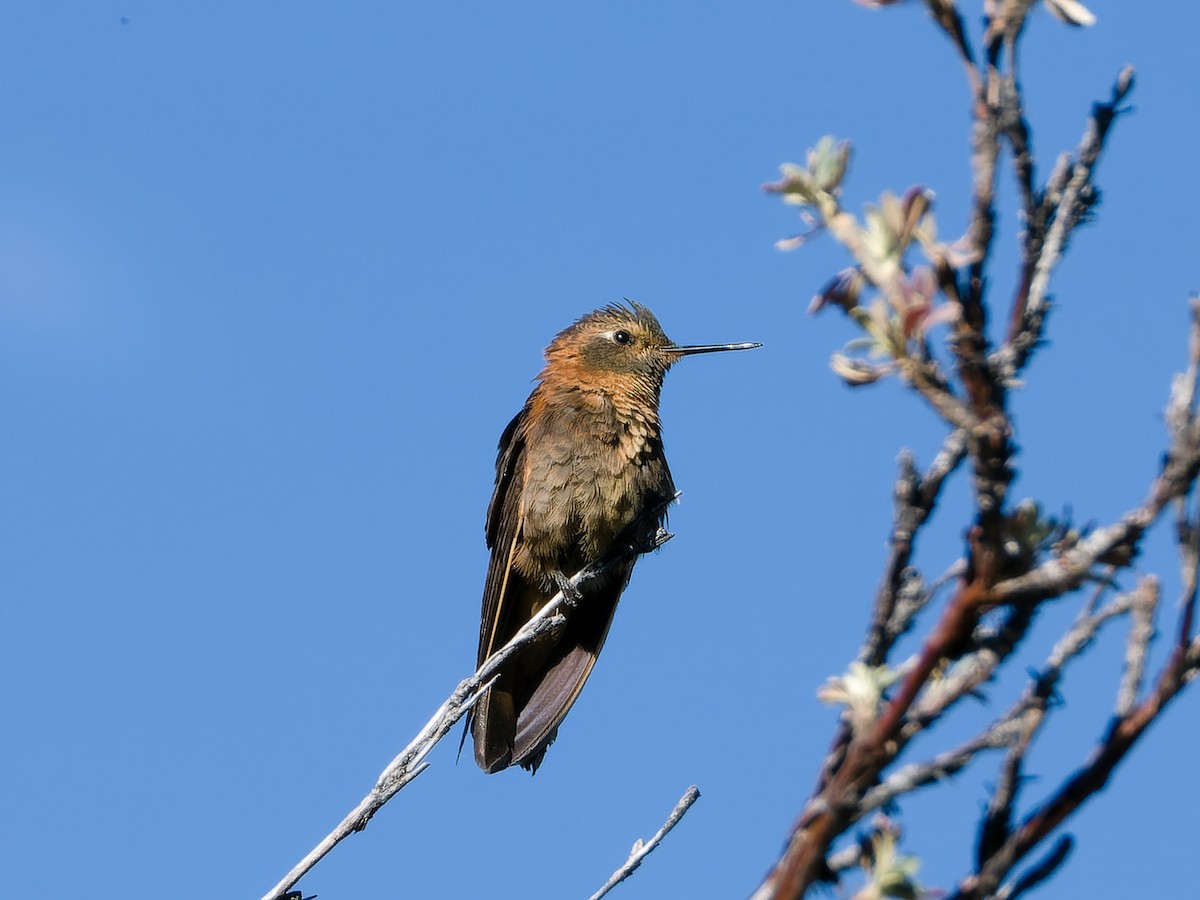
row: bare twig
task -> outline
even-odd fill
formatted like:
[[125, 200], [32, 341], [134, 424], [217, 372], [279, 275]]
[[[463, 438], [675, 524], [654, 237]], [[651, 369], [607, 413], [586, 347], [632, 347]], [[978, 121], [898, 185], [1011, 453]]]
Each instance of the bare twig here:
[[1032, 680], [1013, 708], [1000, 720], [1020, 723], [1020, 734], [1007, 753], [979, 830], [977, 856], [980, 867], [1009, 836], [1016, 800], [1023, 782], [1024, 761], [1033, 738], [1042, 726], [1067, 664], [1081, 656], [1092, 644], [1101, 627], [1109, 621], [1128, 612], [1138, 601], [1138, 591], [1115, 599], [1099, 611], [1092, 611], [1089, 604], [1067, 632], [1054, 646], [1044, 667]]
[[1091, 184], [1095, 168], [1110, 129], [1120, 112], [1120, 105], [1133, 87], [1135, 70], [1128, 65], [1118, 75], [1109, 101], [1095, 105], [1088, 129], [1080, 146], [1068, 181], [1060, 196], [1048, 197], [1043, 201], [1053, 210], [1053, 224], [1047, 234], [1043, 251], [1038, 257], [1024, 310], [1036, 310], [1044, 300], [1050, 274], [1059, 261], [1071, 234], [1095, 201], [1095, 193]]
[[[570, 600], [561, 590], [543, 606], [508, 642], [485, 661], [474, 674], [461, 681], [408, 746], [398, 754], [379, 776], [374, 787], [342, 821], [273, 888], [264, 895], [262, 900], [278, 900], [339, 843], [351, 834], [364, 829], [373, 815], [397, 793], [426, 769], [425, 757], [468, 711], [510, 658], [544, 634], [560, 626], [565, 621], [559, 609]], [[660, 528], [646, 545], [622, 545], [602, 559], [585, 567], [566, 582], [574, 588], [597, 577], [613, 565], [662, 546], [672, 535]], [[650, 511], [656, 516], [659, 509]]]
[[928, 685], [910, 711], [902, 731], [903, 738], [907, 741], [928, 727], [963, 698], [974, 695], [979, 688], [991, 679], [1002, 663], [1016, 650], [1032, 623], [1032, 611], [1025, 609], [1011, 609], [997, 628], [977, 628], [972, 640], [977, 649], [961, 657], [940, 680]]
[[1012, 45], [1019, 36], [1024, 25], [1026, 17], [1035, 0], [995, 0], [987, 5], [992, 13], [987, 19], [984, 40], [990, 58], [994, 63], [1003, 45]]
[[1181, 600], [1182, 612], [1180, 619], [1177, 641], [1181, 644], [1187, 643], [1191, 638], [1198, 590], [1198, 571], [1200, 571], [1200, 523], [1194, 519], [1189, 521], [1187, 527], [1179, 537], [1183, 590], [1183, 595]]
[[907, 765], [887, 777], [882, 783], [865, 794], [860, 804], [861, 810], [865, 813], [891, 802], [897, 797], [933, 783], [939, 782], [959, 772], [974, 760], [981, 752], [1003, 748], [1011, 745], [1018, 735], [1020, 725], [1012, 718], [1003, 718], [995, 723], [978, 736], [949, 751], [943, 752], [924, 762]]
[[1097, 195], [1093, 183], [1094, 171], [1112, 125], [1121, 111], [1119, 107], [1134, 85], [1133, 67], [1127, 67], [1119, 73], [1108, 102], [1096, 104], [1073, 163], [1062, 159], [1042, 194], [1041, 204], [1027, 213], [1025, 249], [1022, 275], [1012, 309], [1007, 340], [996, 361], [1007, 377], [1013, 378], [1025, 364], [1038, 336], [1029, 334], [1034, 325], [1039, 332], [1044, 315], [1049, 279], [1066, 248], [1070, 235], [1095, 203]]
[[894, 627], [894, 613], [913, 554], [916, 536], [934, 509], [944, 482], [966, 456], [966, 434], [961, 430], [955, 430], [948, 435], [936, 458], [924, 476], [918, 475], [911, 454], [905, 451], [900, 458], [900, 473], [894, 489], [896, 511], [889, 543], [891, 548], [883, 582], [877, 594], [873, 619], [866, 640], [858, 658], [867, 665], [880, 665], [886, 657], [894, 641], [902, 632]]
[[1074, 842], [1070, 835], [1064, 835], [1057, 840], [1053, 848], [1044, 858], [1024, 872], [1016, 882], [1010, 886], [1006, 885], [995, 893], [995, 900], [1015, 900], [1052, 876], [1066, 860], [1073, 848]]
[[[940, 451], [924, 476], [918, 475], [911, 452], [904, 451], [899, 458], [900, 473], [894, 488], [895, 512], [890, 542], [891, 549], [883, 580], [876, 597], [873, 618], [867, 638], [859, 652], [859, 661], [871, 667], [883, 664], [895, 642], [909, 627], [914, 617], [933, 595], [938, 585], [926, 590], [919, 574], [910, 567], [916, 536], [934, 510], [946, 478], [956, 470], [966, 455], [966, 431], [957, 428], [947, 436]], [[821, 789], [841, 760], [841, 752], [851, 739], [849, 720], [842, 723], [818, 780], [817, 791]]]
[[1144, 577], [1133, 594], [1131, 627], [1126, 642], [1124, 670], [1116, 702], [1116, 717], [1126, 717], [1132, 712], [1142, 689], [1148, 648], [1154, 636], [1154, 618], [1160, 594], [1158, 579], [1152, 576]]
[[979, 91], [979, 79], [973, 51], [968, 38], [962, 17], [952, 3], [941, 2], [941, 0], [925, 0], [925, 4], [934, 20], [950, 39], [958, 53], [963, 64], [972, 96], [976, 96]]
[[618, 868], [603, 886], [588, 900], [600, 900], [617, 885], [631, 875], [641, 864], [647, 855], [655, 849], [663, 839], [678, 823], [700, 796], [698, 788], [693, 785], [685, 793], [675, 806], [665, 823], [648, 841], [636, 840], [628, 858], [622, 866]]
[[998, 583], [988, 593], [993, 604], [1033, 603], [1062, 594], [1079, 586], [1090, 577], [1093, 569], [1098, 563], [1122, 560], [1127, 563], [1133, 556], [1145, 531], [1158, 519], [1167, 505], [1188, 493], [1200, 472], [1200, 441], [1172, 448], [1146, 500], [1116, 523], [1095, 530], [1061, 555], [1047, 560], [1025, 574]]
[[[1192, 325], [1189, 344], [1189, 364], [1187, 369], [1173, 384], [1166, 415], [1166, 423], [1173, 440], [1173, 453], [1186, 452], [1187, 447], [1200, 444], [1200, 421], [1196, 414], [1197, 387], [1200, 380], [1200, 298], [1193, 297], [1191, 301]], [[1177, 642], [1182, 645], [1191, 639], [1198, 589], [1198, 572], [1200, 568], [1200, 507], [1189, 515], [1187, 496], [1177, 499], [1176, 537], [1180, 556], [1181, 578], [1184, 590]]]
[[962, 578], [966, 571], [966, 559], [960, 558], [953, 563], [928, 586], [914, 569], [905, 570], [895, 609], [888, 626], [888, 640], [893, 643], [910, 629], [915, 617], [945, 586]]
[[970, 266], [967, 285], [962, 297], [965, 323], [974, 331], [980, 334], [983, 330], [983, 306], [984, 274], [994, 232], [995, 216], [994, 201], [997, 175], [996, 165], [1000, 150], [999, 135], [1002, 131], [997, 105], [1000, 99], [995, 88], [999, 78], [993, 64], [990, 60], [984, 72], [984, 80], [978, 83], [974, 104], [974, 120], [971, 133], [971, 159], [973, 186], [972, 208], [967, 230], [967, 238], [972, 251], [973, 261]]

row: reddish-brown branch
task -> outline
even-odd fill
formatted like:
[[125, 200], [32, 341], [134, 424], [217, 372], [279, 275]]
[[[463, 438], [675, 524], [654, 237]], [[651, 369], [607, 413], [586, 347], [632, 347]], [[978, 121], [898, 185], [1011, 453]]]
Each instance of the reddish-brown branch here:
[[[825, 858], [833, 840], [856, 820], [859, 801], [885, 767], [897, 757], [907, 739], [903, 730], [906, 715], [938, 665], [967, 645], [981, 613], [1001, 603], [1038, 603], [1080, 586], [1094, 566], [1116, 550], [1131, 560], [1141, 537], [1172, 500], [1186, 494], [1200, 470], [1200, 448], [1194, 445], [1173, 447], [1145, 502], [1115, 525], [1096, 531], [1064, 558], [1052, 560], [1027, 573], [999, 583], [1003, 560], [998, 535], [989, 535], [977, 524], [970, 537], [972, 570], [946, 608], [918, 658], [868, 734], [851, 739], [841, 762], [798, 818], [784, 853], [764, 881], [754, 898], [797, 898], [826, 872]], [[1016, 835], [1028, 844], [1005, 843], [1023, 849], [1007, 863], [1009, 868], [1105, 782], [1112, 769], [1161, 708], [1184, 683], [1192, 653], [1182, 633], [1175, 654], [1155, 693], [1128, 717], [1117, 722], [1096, 759], [1069, 783], [1062, 793], [1028, 821]], [[1184, 614], [1190, 635], [1190, 610], [1195, 604], [1188, 602]]]
[[799, 898], [806, 888], [820, 878], [826, 869], [825, 857], [833, 840], [853, 822], [858, 801], [883, 769], [902, 749], [901, 727], [907, 711], [940, 662], [969, 640], [986, 600], [986, 593], [978, 583], [963, 585], [950, 603], [934, 631], [927, 640], [916, 663], [867, 735], [851, 741], [842, 764], [817, 796], [809, 803], [794, 827], [788, 846], [756, 894], [756, 898]]
[[1003, 845], [988, 860], [979, 873], [964, 880], [947, 900], [980, 900], [991, 895], [1014, 866], [1106, 784], [1117, 766], [1185, 684], [1194, 671], [1190, 643], [1176, 643], [1171, 657], [1160, 675], [1154, 692], [1128, 715], [1114, 720], [1107, 734], [1087, 764], [1067, 780], [1048, 800], [1027, 816]]
[[[984, 608], [986, 593], [978, 582], [963, 585], [949, 605], [935, 629], [923, 646], [916, 665], [908, 672], [895, 696], [889, 701], [870, 734], [863, 743], [862, 755], [868, 759], [879, 756], [881, 750], [889, 745], [894, 745], [893, 757], [899, 750], [898, 738], [904, 717], [931, 675], [941, 662], [967, 643]], [[854, 744], [846, 764], [854, 760]]]

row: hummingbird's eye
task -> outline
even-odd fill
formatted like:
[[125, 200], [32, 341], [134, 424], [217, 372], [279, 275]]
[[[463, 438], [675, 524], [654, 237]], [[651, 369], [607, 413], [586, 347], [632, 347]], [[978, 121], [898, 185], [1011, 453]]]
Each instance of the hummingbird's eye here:
[[622, 330], [618, 330], [612, 336], [614, 341], [621, 345], [627, 345], [631, 344], [633, 340], [632, 336], [629, 332]]

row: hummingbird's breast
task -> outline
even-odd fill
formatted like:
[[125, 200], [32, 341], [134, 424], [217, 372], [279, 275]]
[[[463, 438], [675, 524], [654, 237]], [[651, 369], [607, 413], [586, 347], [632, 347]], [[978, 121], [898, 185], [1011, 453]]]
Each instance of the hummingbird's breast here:
[[[522, 508], [523, 518], [521, 545], [515, 563], [525, 576], [546, 579], [555, 571], [568, 576], [602, 555], [618, 535], [636, 520], [646, 508], [672, 496], [674, 491], [663, 453], [656, 405], [629, 395], [579, 387], [544, 392], [545, 383], [531, 397], [525, 435], [526, 447]], [[659, 523], [647, 523], [648, 532]]]

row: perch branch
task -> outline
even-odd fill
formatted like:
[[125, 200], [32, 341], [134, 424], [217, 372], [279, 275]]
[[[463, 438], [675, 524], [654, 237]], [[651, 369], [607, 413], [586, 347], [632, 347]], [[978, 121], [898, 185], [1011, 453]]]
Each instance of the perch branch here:
[[[339, 843], [351, 834], [364, 829], [373, 815], [397, 793], [426, 769], [425, 757], [470, 709], [510, 658], [564, 621], [560, 608], [570, 601], [561, 590], [543, 606], [508, 642], [485, 661], [474, 674], [461, 681], [412, 741], [380, 774], [374, 787], [342, 821], [273, 888], [261, 900], [278, 900]], [[614, 565], [662, 546], [672, 535], [660, 528], [647, 543], [635, 545], [617, 541], [610, 553], [576, 573], [567, 582], [573, 589], [595, 578]], [[660, 512], [663, 504], [645, 514], [639, 521]]]

